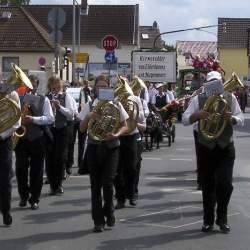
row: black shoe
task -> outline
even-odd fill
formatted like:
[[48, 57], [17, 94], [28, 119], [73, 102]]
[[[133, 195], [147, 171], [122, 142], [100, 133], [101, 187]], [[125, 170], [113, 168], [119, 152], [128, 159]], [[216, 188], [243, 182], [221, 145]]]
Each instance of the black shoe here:
[[55, 196], [57, 194], [55, 189], [50, 189], [49, 195], [51, 196]]
[[115, 220], [116, 222], [114, 214], [113, 214], [109, 216], [107, 216], [106, 225], [109, 227], [113, 227], [115, 224]]
[[8, 212], [4, 213], [3, 214], [3, 224], [7, 226], [10, 226], [12, 223], [12, 217], [10, 213]]
[[137, 204], [137, 202], [135, 198], [131, 198], [133, 199], [129, 199], [129, 204], [132, 206], [136, 206]]
[[213, 230], [213, 225], [204, 224], [202, 227], [201, 231], [204, 232], [212, 232]]
[[98, 233], [103, 232], [104, 228], [104, 226], [102, 225], [95, 225], [93, 231], [94, 232]]
[[67, 168], [66, 171], [67, 174], [70, 175], [72, 174], [72, 169], [71, 168]]
[[38, 203], [31, 203], [31, 210], [37, 210], [39, 208]]
[[115, 207], [115, 209], [121, 209], [125, 207], [125, 203], [124, 202], [120, 202], [118, 201]]
[[220, 223], [216, 223], [219, 227], [221, 232], [225, 234], [228, 234], [230, 231], [230, 226], [229, 225], [225, 223], [221, 223], [220, 225]]
[[63, 187], [61, 185], [60, 187], [56, 189], [56, 194], [62, 195], [64, 192]]
[[23, 207], [22, 208], [27, 206], [27, 200], [26, 199], [22, 199], [21, 201], [20, 199], [19, 206], [19, 207]]
[[51, 183], [49, 181], [47, 177], [44, 182], [45, 186], [46, 185]]

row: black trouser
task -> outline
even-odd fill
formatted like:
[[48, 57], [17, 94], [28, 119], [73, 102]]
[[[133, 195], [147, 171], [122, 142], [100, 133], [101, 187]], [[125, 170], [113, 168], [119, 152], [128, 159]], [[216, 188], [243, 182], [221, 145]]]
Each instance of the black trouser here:
[[[104, 216], [108, 216], [112, 215], [114, 211], [113, 198], [113, 183], [116, 173], [119, 155], [118, 147], [114, 148], [108, 148], [104, 146], [100, 145], [88, 145], [86, 153], [90, 174], [91, 188], [92, 217], [96, 226], [104, 223]], [[104, 205], [102, 205], [102, 189], [103, 191]]]
[[119, 162], [118, 166], [117, 173], [115, 180], [116, 197], [118, 202], [125, 202], [126, 198], [131, 199], [135, 198], [135, 189], [136, 177], [137, 155], [137, 135], [127, 135], [129, 136], [124, 136], [120, 137], [120, 143], [119, 158]]
[[217, 202], [217, 223], [227, 223], [227, 210], [230, 199], [233, 189], [232, 181], [234, 160], [235, 160], [235, 150], [233, 142], [223, 149], [217, 146], [212, 150], [200, 144], [199, 145], [200, 163], [201, 161], [200, 169], [202, 184], [203, 205], [204, 213], [204, 224], [214, 225], [214, 209]]
[[62, 184], [62, 178], [64, 170], [64, 164], [66, 161], [67, 157], [66, 153], [67, 153], [68, 142], [67, 137], [67, 127], [62, 127], [64, 128], [59, 129], [52, 127], [51, 131], [53, 135], [53, 144], [48, 147], [46, 147], [46, 171], [49, 182], [52, 190], [55, 190], [59, 188]]
[[3, 213], [9, 212], [11, 207], [11, 189], [12, 191], [11, 178], [13, 177], [12, 162], [12, 144], [10, 136], [9, 138], [8, 138], [4, 140], [0, 140], [0, 211]]
[[197, 179], [197, 184], [201, 185], [201, 180], [199, 168], [200, 168], [200, 160], [199, 151], [199, 147], [198, 132], [195, 130], [193, 130], [194, 141], [195, 143], [196, 159], [196, 163]]
[[79, 127], [79, 122], [71, 121], [73, 122], [68, 122], [67, 129], [68, 127], [68, 151], [67, 156], [68, 156], [66, 168], [68, 169], [72, 168], [72, 167], [74, 163], [74, 147], [76, 139], [76, 135]]
[[143, 145], [142, 140], [138, 140], [140, 141], [137, 141], [137, 162], [136, 171], [135, 186], [135, 194], [138, 194], [138, 190], [139, 180], [140, 175], [141, 163], [142, 159]]
[[[16, 158], [16, 173], [18, 188], [19, 195], [22, 200], [28, 200], [29, 197], [29, 203], [38, 203], [40, 197], [43, 184], [44, 158], [45, 160], [45, 139], [43, 136], [33, 141], [29, 141], [26, 139], [20, 139], [17, 145], [15, 150]], [[28, 172], [30, 177], [28, 179]]]

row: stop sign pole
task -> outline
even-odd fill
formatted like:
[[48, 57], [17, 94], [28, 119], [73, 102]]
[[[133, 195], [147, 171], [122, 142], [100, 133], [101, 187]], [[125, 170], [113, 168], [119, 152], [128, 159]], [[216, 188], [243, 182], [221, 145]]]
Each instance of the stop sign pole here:
[[[106, 50], [106, 54], [107, 56], [107, 52], [112, 53], [114, 53], [114, 50], [118, 48], [119, 40], [113, 35], [106, 35], [102, 40], [102, 48]], [[109, 74], [108, 72], [109, 79], [110, 81], [110, 76], [111, 66], [112, 62], [110, 61], [108, 61], [109, 69]]]

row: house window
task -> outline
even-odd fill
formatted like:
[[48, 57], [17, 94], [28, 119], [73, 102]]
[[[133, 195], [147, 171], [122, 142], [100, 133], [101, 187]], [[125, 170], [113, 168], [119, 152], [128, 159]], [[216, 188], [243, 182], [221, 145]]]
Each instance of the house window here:
[[19, 65], [19, 57], [3, 57], [2, 60], [2, 72], [11, 72], [12, 70], [11, 63], [13, 63], [17, 65]]
[[145, 39], [149, 39], [149, 34], [145, 33], [142, 33], [142, 38]]

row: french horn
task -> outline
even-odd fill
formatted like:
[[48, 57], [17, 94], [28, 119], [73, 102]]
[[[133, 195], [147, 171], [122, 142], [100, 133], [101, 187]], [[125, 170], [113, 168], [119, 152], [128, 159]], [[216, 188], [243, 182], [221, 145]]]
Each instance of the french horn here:
[[[21, 115], [21, 111], [17, 103], [8, 97], [8, 92], [1, 92], [0, 95], [0, 133], [4, 132], [10, 128], [20, 119]], [[13, 90], [18, 88], [22, 86], [26, 86], [30, 89], [34, 89], [29, 79], [25, 74], [17, 65], [12, 63], [11, 65], [12, 69], [11, 77], [7, 80], [7, 84], [11, 86]]]
[[[203, 110], [208, 112], [210, 116], [206, 119], [202, 119], [200, 122], [200, 130], [205, 139], [209, 141], [217, 139], [223, 132], [227, 124], [227, 122], [224, 118], [224, 113], [230, 111], [230, 108], [228, 104], [226, 99], [221, 95], [213, 95], [208, 97], [204, 105]], [[240, 80], [239, 78], [235, 72], [233, 72], [231, 78], [223, 84], [224, 90], [224, 91], [228, 91], [230, 92], [239, 87], [244, 87], [244, 85]]]
[[129, 117], [127, 121], [128, 130], [126, 133], [126, 134], [130, 134], [137, 126], [139, 114], [139, 107], [137, 103], [135, 101], [128, 99], [129, 97], [134, 95], [132, 90], [131, 87], [130, 87], [127, 79], [121, 76], [118, 76], [118, 86], [115, 91], [115, 94], [118, 100], [123, 106], [127, 113], [128, 113]]
[[101, 116], [100, 120], [96, 121], [92, 119], [89, 122], [88, 127], [88, 131], [89, 135], [93, 140], [100, 141], [105, 141], [107, 133], [116, 133], [118, 130], [120, 126], [120, 113], [119, 109], [115, 104], [110, 102], [106, 100], [102, 100], [97, 103], [97, 105], [93, 108], [93, 112], [95, 112]]

